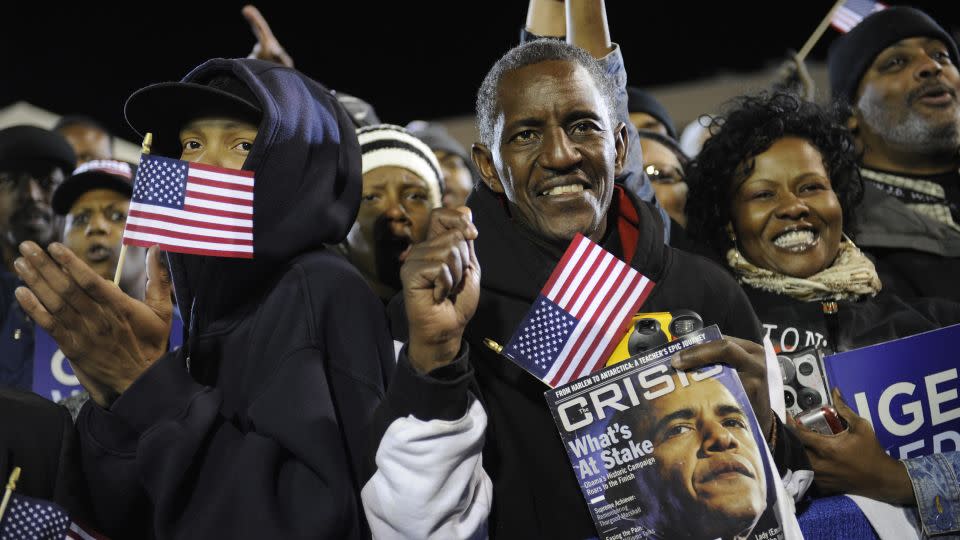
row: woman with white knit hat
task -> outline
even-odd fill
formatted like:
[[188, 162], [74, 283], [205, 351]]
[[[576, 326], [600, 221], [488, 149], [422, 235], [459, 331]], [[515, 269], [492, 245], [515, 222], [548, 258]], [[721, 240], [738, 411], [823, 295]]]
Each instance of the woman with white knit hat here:
[[441, 206], [443, 187], [440, 167], [433, 152], [422, 142], [402, 127], [388, 124], [381, 124], [363, 128], [358, 131], [358, 138], [361, 146], [363, 183], [361, 203], [357, 219], [341, 247], [347, 258], [357, 267], [384, 303], [401, 290], [400, 267], [412, 244], [419, 242], [425, 238], [431, 210]]

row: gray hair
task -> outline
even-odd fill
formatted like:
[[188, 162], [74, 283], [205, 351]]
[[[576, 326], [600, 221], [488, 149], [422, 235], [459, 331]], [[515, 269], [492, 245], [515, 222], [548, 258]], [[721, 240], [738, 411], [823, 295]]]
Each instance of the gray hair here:
[[478, 92], [476, 104], [477, 124], [481, 142], [490, 148], [494, 148], [496, 117], [500, 109], [498, 90], [504, 76], [508, 73], [527, 66], [554, 60], [574, 62], [587, 70], [601, 94], [608, 110], [608, 115], [612, 126], [616, 125], [617, 112], [614, 105], [617, 89], [615, 80], [605, 72], [603, 66], [586, 51], [563, 41], [545, 38], [528, 42], [515, 47], [502, 56], [493, 66], [484, 79]]

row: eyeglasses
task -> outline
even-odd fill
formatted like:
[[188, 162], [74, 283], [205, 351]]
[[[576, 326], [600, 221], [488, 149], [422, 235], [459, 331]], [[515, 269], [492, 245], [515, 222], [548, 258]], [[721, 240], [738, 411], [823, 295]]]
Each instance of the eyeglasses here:
[[671, 167], [662, 169], [653, 163], [649, 165], [645, 166], [644, 170], [652, 182], [667, 184], [672, 184], [684, 182], [685, 178], [682, 171]]

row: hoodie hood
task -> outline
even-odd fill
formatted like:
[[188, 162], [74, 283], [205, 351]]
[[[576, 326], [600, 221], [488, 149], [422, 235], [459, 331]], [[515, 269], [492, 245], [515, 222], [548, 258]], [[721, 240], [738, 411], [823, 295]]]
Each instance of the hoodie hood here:
[[[352, 121], [328, 89], [299, 72], [273, 63], [250, 59], [213, 59], [204, 63], [185, 76], [181, 82], [205, 85], [217, 77], [233, 76], [247, 87], [262, 111], [256, 139], [242, 169], [255, 172], [254, 197], [254, 259], [231, 259], [173, 253], [168, 254], [177, 300], [187, 328], [196, 328], [202, 333], [214, 322], [252, 301], [299, 255], [342, 242], [356, 218], [361, 194], [361, 166], [360, 151]], [[168, 140], [172, 134], [154, 132], [158, 140]], [[153, 129], [147, 125], [138, 125], [133, 128], [144, 133]], [[175, 101], [159, 105], [172, 109], [179, 107]]]

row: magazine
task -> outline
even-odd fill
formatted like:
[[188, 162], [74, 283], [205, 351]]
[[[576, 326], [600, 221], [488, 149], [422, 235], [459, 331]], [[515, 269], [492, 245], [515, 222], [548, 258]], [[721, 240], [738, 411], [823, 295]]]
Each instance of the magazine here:
[[736, 371], [724, 365], [713, 365], [696, 371], [682, 372], [670, 367], [670, 358], [681, 350], [722, 337], [715, 324], [544, 393], [598, 532], [603, 540], [658, 538], [716, 539], [727, 538], [758, 540], [785, 538], [777, 509], [778, 477], [765, 441], [765, 430], [760, 429]]

